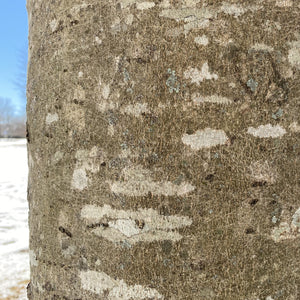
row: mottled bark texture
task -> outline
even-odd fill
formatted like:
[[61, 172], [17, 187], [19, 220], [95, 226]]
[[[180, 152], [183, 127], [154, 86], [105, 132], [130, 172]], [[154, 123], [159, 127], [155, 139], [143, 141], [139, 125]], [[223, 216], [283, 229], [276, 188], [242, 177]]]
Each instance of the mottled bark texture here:
[[300, 6], [298, 0], [151, 0], [28, 0], [29, 26], [28, 117], [29, 182], [31, 282], [28, 288], [29, 299], [128, 299], [262, 299], [300, 299], [300, 241], [299, 136]]

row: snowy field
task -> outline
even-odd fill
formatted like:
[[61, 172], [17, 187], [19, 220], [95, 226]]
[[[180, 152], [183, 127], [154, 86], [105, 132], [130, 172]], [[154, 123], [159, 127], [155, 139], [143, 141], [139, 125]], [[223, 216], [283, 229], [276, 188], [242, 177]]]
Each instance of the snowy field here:
[[29, 277], [28, 239], [29, 236], [27, 223], [28, 211], [28, 207], [26, 198], [27, 194], [27, 164], [26, 139], [0, 139], [0, 199], [1, 203], [0, 210], [0, 300], [23, 300], [27, 299], [26, 294], [26, 287]]

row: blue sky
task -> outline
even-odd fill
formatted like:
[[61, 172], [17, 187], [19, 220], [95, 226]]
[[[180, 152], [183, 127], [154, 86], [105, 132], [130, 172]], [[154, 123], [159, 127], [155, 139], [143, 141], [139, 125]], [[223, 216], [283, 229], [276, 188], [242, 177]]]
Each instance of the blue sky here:
[[25, 83], [24, 79], [26, 72], [26, 66], [28, 38], [28, 26], [27, 21], [26, 0], [1, 0], [0, 9], [0, 67], [0, 98], [10, 98], [17, 109], [25, 102], [25, 98], [21, 96], [21, 92], [14, 82]]

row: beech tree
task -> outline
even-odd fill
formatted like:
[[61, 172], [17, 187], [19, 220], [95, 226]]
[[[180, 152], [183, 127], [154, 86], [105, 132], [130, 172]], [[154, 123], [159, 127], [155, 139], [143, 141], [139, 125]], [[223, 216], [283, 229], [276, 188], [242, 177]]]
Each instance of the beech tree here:
[[251, 0], [247, 1], [195, 0], [27, 0], [29, 23], [29, 58], [27, 92], [27, 126], [29, 173], [28, 199], [29, 206], [31, 282], [28, 286], [29, 299], [241, 299], [299, 299], [300, 220], [299, 155], [299, 78], [300, 60], [299, 3], [295, 0]]

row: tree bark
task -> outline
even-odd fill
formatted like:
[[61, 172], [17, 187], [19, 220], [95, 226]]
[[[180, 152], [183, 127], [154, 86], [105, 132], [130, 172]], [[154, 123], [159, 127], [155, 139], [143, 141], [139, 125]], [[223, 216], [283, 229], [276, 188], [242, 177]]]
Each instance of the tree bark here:
[[296, 0], [240, 1], [202, 0], [117, 0], [113, 1], [27, 0], [29, 23], [29, 56], [27, 98], [29, 177], [28, 198], [29, 206], [31, 282], [28, 287], [28, 299], [239, 299], [299, 299], [300, 220], [299, 157], [299, 74], [300, 64], [299, 5]]

